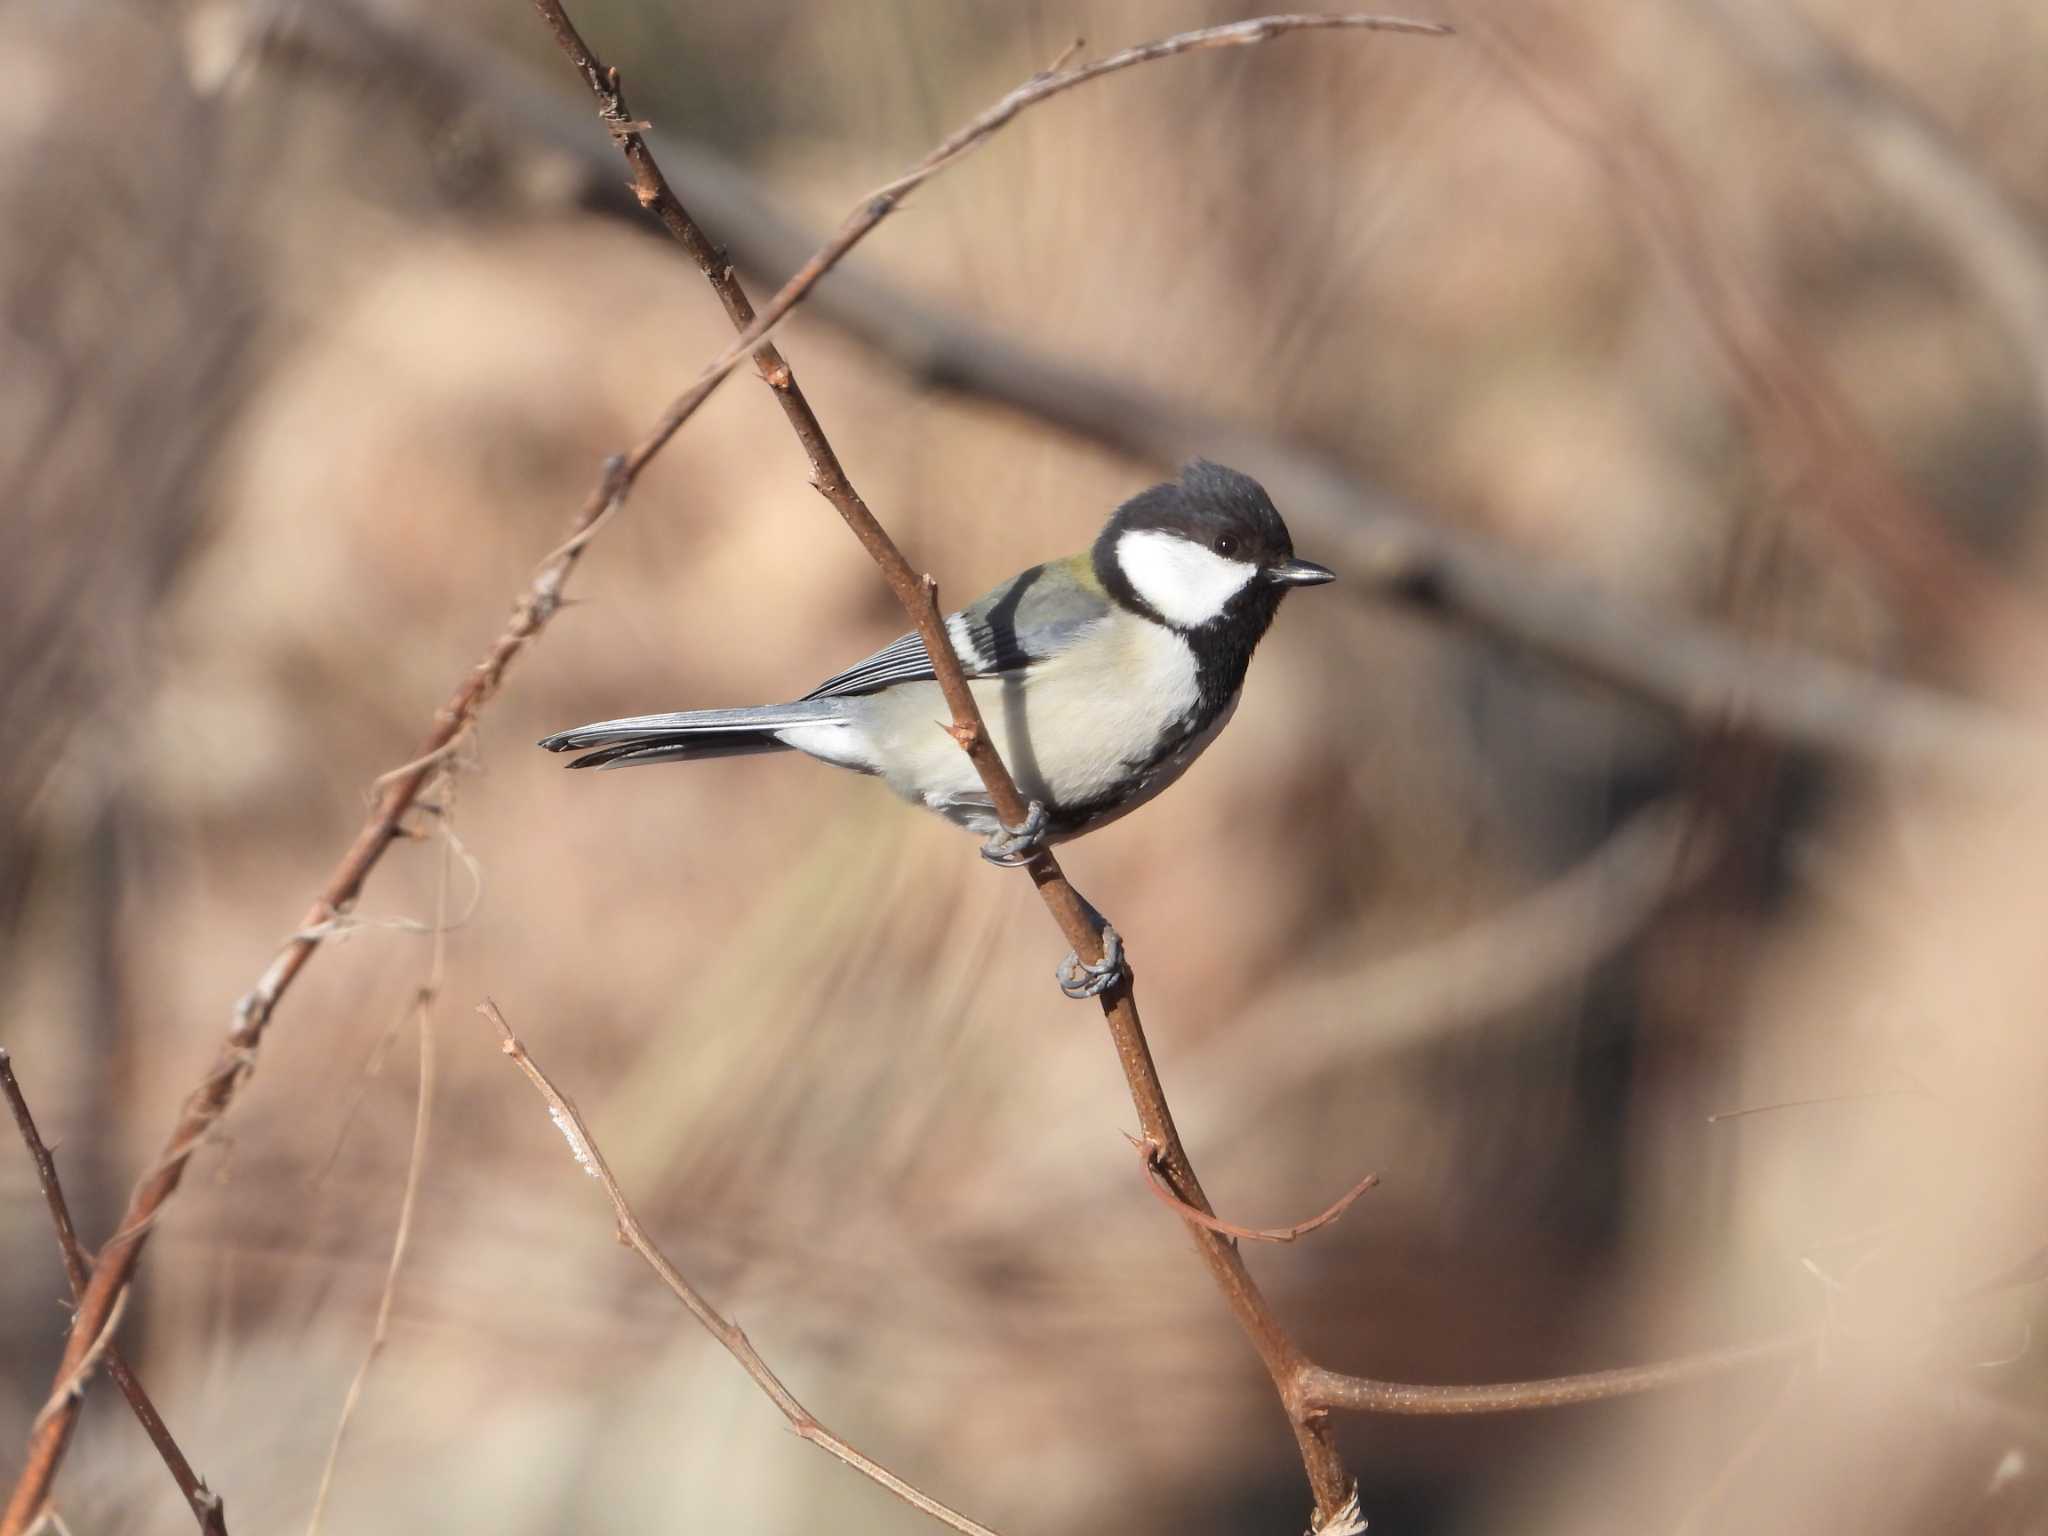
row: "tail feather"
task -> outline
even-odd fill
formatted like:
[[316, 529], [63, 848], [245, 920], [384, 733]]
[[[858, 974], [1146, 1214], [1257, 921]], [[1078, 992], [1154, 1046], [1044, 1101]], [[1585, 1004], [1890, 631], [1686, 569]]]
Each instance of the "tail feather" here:
[[574, 751], [585, 753], [570, 764], [571, 768], [610, 768], [677, 760], [694, 760], [772, 752], [787, 749], [775, 732], [789, 727], [827, 723], [842, 717], [841, 700], [819, 700], [782, 705], [677, 712], [631, 717], [594, 723], [544, 738], [539, 745], [553, 752]]

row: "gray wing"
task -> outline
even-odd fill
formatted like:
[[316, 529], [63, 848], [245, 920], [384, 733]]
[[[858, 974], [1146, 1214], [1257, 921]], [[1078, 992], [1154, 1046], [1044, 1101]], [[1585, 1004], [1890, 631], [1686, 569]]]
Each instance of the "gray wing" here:
[[[1067, 648], [1086, 627], [1110, 613], [1110, 601], [1095, 583], [1085, 555], [1074, 561], [1031, 567], [947, 619], [948, 631], [968, 677], [987, 677], [1020, 671]], [[912, 632], [823, 683], [803, 697], [807, 700], [870, 693], [898, 684], [936, 679], [930, 657], [920, 637]]]

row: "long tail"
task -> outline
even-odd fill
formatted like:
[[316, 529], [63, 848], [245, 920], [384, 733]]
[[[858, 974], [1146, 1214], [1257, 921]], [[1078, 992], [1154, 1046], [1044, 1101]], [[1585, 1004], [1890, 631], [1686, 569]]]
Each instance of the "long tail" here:
[[590, 724], [547, 737], [538, 744], [549, 750], [586, 752], [568, 766], [575, 768], [611, 768], [659, 762], [757, 754], [788, 749], [775, 733], [790, 727], [833, 722], [843, 717], [843, 700], [823, 699], [778, 705], [678, 712], [631, 717]]

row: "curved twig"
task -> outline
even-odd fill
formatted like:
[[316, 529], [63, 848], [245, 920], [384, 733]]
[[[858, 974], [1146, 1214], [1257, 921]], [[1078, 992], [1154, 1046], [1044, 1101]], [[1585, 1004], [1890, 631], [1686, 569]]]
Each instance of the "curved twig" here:
[[1287, 1245], [1338, 1220], [1360, 1197], [1379, 1183], [1378, 1174], [1368, 1174], [1318, 1215], [1287, 1227], [1251, 1228], [1228, 1222], [1181, 1200], [1161, 1175], [1160, 1149], [1147, 1141], [1126, 1135], [1141, 1157], [1149, 1188], [1160, 1201], [1185, 1220], [1228, 1238]]
[[1300, 1386], [1307, 1404], [1319, 1410], [1410, 1416], [1444, 1416], [1518, 1412], [1596, 1402], [1689, 1384], [1760, 1365], [1795, 1359], [1814, 1347], [1819, 1337], [1817, 1330], [1803, 1330], [1756, 1342], [1639, 1365], [1538, 1380], [1476, 1385], [1417, 1385], [1353, 1376], [1312, 1365], [1304, 1371]]
[[542, 1096], [552, 1121], [563, 1135], [577, 1163], [598, 1182], [612, 1206], [619, 1238], [643, 1259], [698, 1322], [732, 1357], [785, 1417], [796, 1433], [931, 1517], [968, 1536], [996, 1536], [988, 1528], [922, 1492], [824, 1427], [785, 1387], [738, 1325], [720, 1313], [665, 1255], [642, 1226], [579, 1111], [535, 1063], [492, 1001], [486, 998], [476, 1009], [498, 1028], [501, 1049]]

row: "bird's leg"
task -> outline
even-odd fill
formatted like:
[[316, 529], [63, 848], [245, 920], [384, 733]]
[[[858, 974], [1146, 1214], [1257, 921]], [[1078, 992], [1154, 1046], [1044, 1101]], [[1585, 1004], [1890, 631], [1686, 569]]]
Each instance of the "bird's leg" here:
[[1050, 822], [1043, 802], [1032, 800], [1023, 824], [1014, 828], [999, 823], [999, 830], [988, 835], [980, 850], [981, 856], [991, 863], [1008, 868], [1022, 867], [1046, 846]]
[[1101, 960], [1091, 963], [1081, 961], [1076, 951], [1070, 950], [1054, 973], [1062, 991], [1070, 999], [1084, 1000], [1101, 994], [1129, 977], [1129, 971], [1124, 960], [1122, 943], [1114, 928], [1083, 898], [1086, 915], [1101, 939], [1103, 954]]

